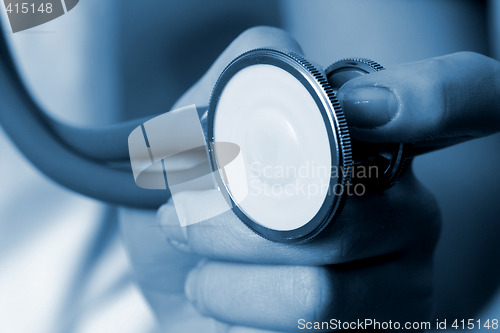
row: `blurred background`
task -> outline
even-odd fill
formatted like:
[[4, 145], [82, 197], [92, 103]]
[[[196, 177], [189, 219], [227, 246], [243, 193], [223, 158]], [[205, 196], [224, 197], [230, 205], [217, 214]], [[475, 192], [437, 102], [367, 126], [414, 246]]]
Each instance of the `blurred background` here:
[[[343, 57], [368, 57], [387, 67], [464, 50], [474, 51], [500, 59], [500, 1], [456, 0], [308, 0], [269, 1], [192, 0], [186, 1], [123, 0], [117, 1], [82, 0], [76, 8], [59, 18], [44, 25], [12, 35], [2, 10], [2, 22], [23, 77], [38, 101], [55, 117], [74, 124], [99, 124], [164, 112], [201, 76], [220, 53], [239, 33], [254, 25], [270, 25], [284, 28], [298, 40], [308, 58], [324, 67]], [[155, 321], [141, 293], [133, 282], [129, 261], [120, 237], [115, 210], [100, 203], [69, 192], [45, 178], [24, 159], [0, 131], [0, 171], [3, 176], [0, 188], [0, 332], [106, 332], [142, 332], [155, 330]], [[443, 217], [443, 228], [435, 259], [435, 318], [475, 318], [500, 313], [500, 244], [500, 172], [500, 135], [494, 135], [419, 157], [415, 160], [414, 169], [418, 177], [437, 197]]]

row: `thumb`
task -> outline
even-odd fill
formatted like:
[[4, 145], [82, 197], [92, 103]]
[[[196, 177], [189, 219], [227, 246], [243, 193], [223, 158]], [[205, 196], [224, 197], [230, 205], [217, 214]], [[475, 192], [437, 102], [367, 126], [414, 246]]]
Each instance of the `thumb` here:
[[488, 135], [500, 130], [500, 105], [497, 100], [500, 95], [500, 62], [474, 52], [461, 52], [419, 62], [396, 66], [389, 69], [353, 79], [339, 89], [338, 96], [346, 115], [353, 137], [360, 140], [375, 142], [396, 142], [433, 143], [437, 146], [445, 141], [447, 145], [472, 138]]

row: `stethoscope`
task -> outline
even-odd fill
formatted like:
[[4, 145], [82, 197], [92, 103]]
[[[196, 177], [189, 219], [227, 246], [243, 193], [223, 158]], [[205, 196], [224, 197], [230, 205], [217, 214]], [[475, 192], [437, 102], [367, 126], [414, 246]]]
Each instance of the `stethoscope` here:
[[[238, 56], [223, 71], [214, 87], [208, 107], [196, 108], [197, 119], [203, 130], [211, 169], [217, 189], [233, 212], [254, 232], [272, 241], [283, 242], [304, 242], [316, 236], [340, 214], [349, 193], [345, 190], [361, 182], [371, 191], [384, 191], [400, 178], [410, 159], [408, 144], [373, 144], [355, 141], [350, 138], [348, 125], [340, 104], [336, 97], [336, 91], [348, 81], [356, 77], [382, 70], [382, 66], [368, 59], [349, 59], [336, 62], [324, 71], [301, 56], [287, 50], [255, 49]], [[146, 118], [95, 128], [81, 128], [59, 122], [45, 113], [29, 94], [16, 68], [3, 34], [0, 43], [0, 74], [3, 80], [0, 119], [1, 126], [21, 152], [44, 174], [58, 183], [74, 191], [110, 204], [150, 209], [157, 208], [169, 199], [171, 183], [167, 182], [164, 190], [153, 190], [138, 186], [131, 170], [129, 141], [132, 133], [144, 132], [145, 124], [160, 124], [156, 118]], [[354, 180], [352, 170], [359, 166], [378, 168], [377, 178]], [[238, 148], [233, 157], [227, 157], [228, 146], [217, 143], [228, 143]], [[238, 161], [239, 167], [227, 167], [234, 161]], [[147, 152], [151, 153], [151, 148], [146, 141]], [[241, 187], [245, 187], [245, 195], [241, 196]], [[166, 172], [164, 164], [159, 174]]]

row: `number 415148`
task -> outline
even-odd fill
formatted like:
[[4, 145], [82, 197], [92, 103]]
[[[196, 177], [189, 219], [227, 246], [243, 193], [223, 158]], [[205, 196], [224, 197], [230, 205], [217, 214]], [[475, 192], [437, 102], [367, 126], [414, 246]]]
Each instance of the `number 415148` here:
[[480, 319], [476, 320], [472, 319], [465, 320], [465, 319], [460, 320], [456, 319], [451, 326], [455, 329], [459, 329], [464, 330], [469, 329], [469, 330], [473, 329], [498, 330], [499, 328], [499, 320], [497, 319], [491, 319], [481, 321]]
[[9, 3], [6, 8], [6, 10], [9, 14], [13, 13], [17, 14], [40, 13], [45, 13], [49, 14], [52, 13], [53, 8], [52, 7], [52, 3], [48, 2], [50, 3], [42, 3], [39, 5], [35, 5], [34, 3], [28, 4], [30, 3], [14, 3], [16, 4]]

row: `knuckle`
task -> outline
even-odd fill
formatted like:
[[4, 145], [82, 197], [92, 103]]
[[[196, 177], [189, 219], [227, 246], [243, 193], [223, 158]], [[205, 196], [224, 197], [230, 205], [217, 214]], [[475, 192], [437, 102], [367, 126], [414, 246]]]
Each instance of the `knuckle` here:
[[402, 111], [397, 119], [398, 123], [403, 126], [395, 127], [400, 130], [396, 133], [406, 140], [422, 140], [431, 139], [436, 133], [440, 133], [446, 108], [446, 79], [447, 75], [443, 75], [444, 68], [448, 66], [444, 57], [423, 60], [422, 62], [405, 65], [400, 66], [400, 72], [396, 74], [400, 81], [396, 85], [396, 92], [400, 100]]
[[275, 27], [260, 25], [262, 26], [257, 26], [249, 28], [244, 31], [239, 35], [238, 39], [256, 39], [258, 40], [264, 37], [273, 35], [278, 34], [282, 35], [287, 33], [283, 31], [284, 30]]
[[234, 45], [241, 45], [241, 48], [248, 50], [264, 47], [280, 47], [290, 49], [301, 50], [297, 43], [292, 36], [285, 31], [279, 28], [267, 26], [256, 26], [243, 31], [236, 39]]
[[461, 51], [453, 54], [453, 56], [460, 60], [467, 62], [481, 61], [489, 58], [485, 56], [475, 52], [469, 51]]
[[[420, 64], [419, 69], [414, 75], [413, 80], [420, 96], [426, 97], [420, 99], [420, 103], [415, 103], [413, 109], [415, 116], [420, 115], [419, 117], [425, 121], [425, 135], [420, 134], [423, 139], [431, 140], [439, 137], [444, 133], [454, 133], [456, 129], [461, 127], [464, 120], [464, 100], [461, 96], [465, 92], [471, 96], [482, 96], [482, 87], [487, 85], [500, 87], [498, 76], [500, 72], [500, 66], [497, 61], [481, 54], [469, 51], [463, 51], [426, 60]], [[425, 112], [425, 117], [422, 117], [422, 108]]]

